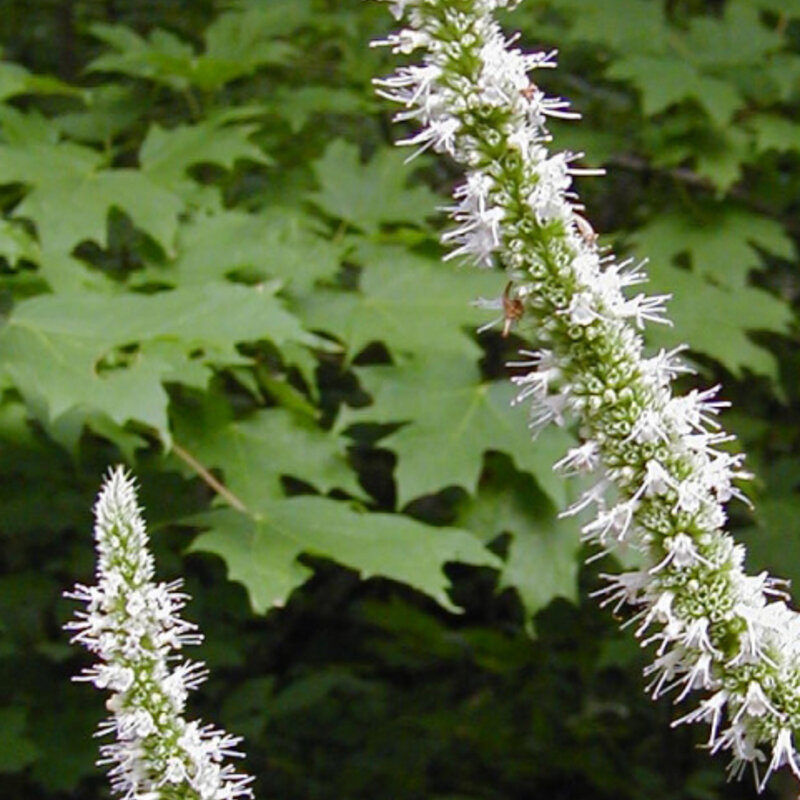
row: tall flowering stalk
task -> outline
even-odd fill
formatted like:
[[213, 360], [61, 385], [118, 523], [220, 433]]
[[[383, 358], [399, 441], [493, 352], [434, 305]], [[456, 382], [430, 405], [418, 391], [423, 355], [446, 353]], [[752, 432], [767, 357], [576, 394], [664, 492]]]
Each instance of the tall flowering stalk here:
[[232, 800], [252, 797], [249, 776], [237, 772], [225, 759], [242, 756], [236, 749], [239, 738], [182, 717], [188, 692], [198, 687], [208, 675], [204, 664], [180, 659], [177, 653], [184, 645], [196, 645], [203, 639], [193, 624], [182, 619], [179, 613], [189, 596], [180, 591], [181, 582], [153, 583], [154, 565], [133, 481], [120, 466], [107, 477], [95, 506], [95, 538], [98, 557], [96, 586], [77, 585], [67, 596], [86, 604], [86, 610], [77, 613], [77, 620], [65, 625], [75, 640], [98, 657], [99, 662], [76, 677], [112, 693], [106, 704], [112, 716], [99, 727], [98, 735], [114, 734], [116, 741], [100, 747], [100, 764], [109, 765], [112, 791], [127, 800]]
[[549, 152], [548, 117], [577, 118], [565, 100], [549, 97], [528, 76], [533, 71], [555, 67], [555, 52], [525, 53], [513, 47], [516, 37], [506, 38], [492, 16], [495, 9], [516, 6], [516, 0], [387, 0], [396, 19], [404, 19], [406, 28], [378, 43], [404, 55], [422, 49], [422, 64], [400, 67], [394, 76], [376, 81], [381, 95], [404, 106], [396, 119], [416, 121], [420, 130], [399, 144], [446, 153], [466, 169], [466, 180], [455, 189], [451, 215], [457, 226], [442, 238], [454, 248], [448, 257], [467, 256], [481, 266], [501, 266], [508, 282], [501, 301], [508, 326], [523, 316], [530, 321], [540, 349], [517, 366], [530, 371], [515, 378], [521, 400], [530, 401], [533, 431], [549, 423], [577, 419], [581, 443], [554, 466], [565, 475], [589, 474], [594, 484], [566, 514], [593, 507], [595, 518], [582, 528], [585, 539], [606, 553], [623, 544], [642, 551], [643, 568], [605, 577], [609, 585], [598, 594], [617, 609], [630, 604], [641, 643], [656, 645], [654, 662], [646, 670], [654, 698], [673, 690], [679, 702], [696, 689], [703, 694], [696, 708], [675, 722], [708, 722], [710, 750], [731, 752], [730, 774], [737, 777], [752, 763], [760, 789], [774, 770], [786, 764], [800, 777], [800, 762], [796, 746], [800, 729], [800, 616], [786, 606], [779, 582], [765, 575], [749, 576], [743, 570], [744, 549], [725, 532], [725, 502], [741, 495], [732, 483], [743, 476], [740, 457], [717, 448], [731, 438], [717, 424], [716, 388], [675, 397], [670, 384], [684, 371], [675, 351], [644, 357], [640, 331], [646, 322], [664, 322], [665, 296], [633, 295], [627, 290], [647, 279], [640, 266], [599, 251], [595, 236], [571, 187], [573, 176], [592, 171], [575, 169], [576, 154]]

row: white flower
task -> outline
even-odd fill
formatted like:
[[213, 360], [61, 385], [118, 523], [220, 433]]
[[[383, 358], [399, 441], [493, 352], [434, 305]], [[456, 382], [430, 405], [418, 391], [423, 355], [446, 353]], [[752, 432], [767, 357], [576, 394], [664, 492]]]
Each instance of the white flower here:
[[743, 571], [743, 550], [725, 531], [727, 500], [746, 499], [734, 482], [749, 477], [742, 469], [742, 457], [717, 448], [730, 439], [716, 419], [727, 403], [715, 399], [719, 387], [678, 396], [671, 390], [674, 378], [693, 371], [678, 360], [681, 348], [644, 358], [640, 329], [649, 323], [665, 323], [666, 295], [625, 294], [646, 279], [643, 262], [619, 261], [598, 248], [596, 236], [572, 187], [573, 177], [603, 172], [573, 167], [580, 155], [549, 152], [548, 117], [577, 118], [566, 100], [549, 97], [529, 73], [555, 66], [554, 52], [526, 54], [513, 46], [492, 16], [495, 9], [515, 4], [501, 0], [394, 0], [391, 9], [409, 28], [383, 42], [402, 54], [419, 45], [425, 50], [420, 67], [401, 67], [395, 77], [377, 82], [384, 96], [405, 106], [397, 118], [417, 121], [422, 128], [402, 143], [446, 152], [467, 171], [450, 212], [457, 226], [442, 239], [453, 248], [448, 257], [467, 257], [483, 266], [502, 266], [507, 296], [519, 301], [542, 350], [513, 365], [529, 370], [512, 378], [519, 391], [514, 403], [531, 402], [530, 425], [535, 434], [543, 425], [577, 419], [583, 441], [555, 465], [564, 474], [593, 473], [598, 479], [562, 516], [593, 508], [596, 518], [582, 527], [584, 537], [605, 552], [623, 544], [640, 550], [649, 568], [605, 578], [609, 586], [597, 593], [602, 605], [632, 606], [637, 636], [659, 643], [654, 661], [646, 670], [654, 698], [677, 688], [678, 700], [703, 691], [698, 708], [676, 722], [708, 722], [712, 752], [732, 751], [731, 775], [769, 758], [766, 776], [786, 764], [800, 777], [794, 739], [800, 727], [797, 664], [800, 657], [800, 615], [787, 607], [781, 583], [765, 575], [749, 576]]
[[588, 473], [594, 471], [600, 463], [599, 458], [599, 448], [597, 442], [590, 440], [577, 447], [572, 448], [568, 451], [567, 455], [553, 465], [553, 469], [565, 476]]
[[761, 717], [768, 713], [778, 715], [776, 709], [772, 706], [760, 685], [756, 680], [750, 680], [745, 698], [739, 709], [733, 719], [733, 724], [737, 723], [744, 713], [754, 717]]
[[208, 674], [203, 664], [186, 661], [173, 668], [175, 650], [202, 641], [194, 625], [181, 619], [179, 612], [189, 597], [180, 591], [180, 582], [153, 584], [154, 565], [133, 482], [120, 466], [109, 474], [95, 506], [95, 541], [98, 554], [97, 587], [78, 586], [66, 596], [85, 603], [88, 610], [76, 612], [77, 619], [64, 627], [74, 633], [72, 638], [102, 659], [99, 664], [85, 670], [75, 679], [89, 681], [98, 688], [113, 691], [106, 705], [113, 716], [99, 726], [98, 735], [114, 735], [118, 741], [102, 746], [100, 764], [110, 765], [111, 790], [129, 800], [159, 800], [174, 793], [163, 795], [160, 787], [182, 783], [200, 800], [233, 800], [252, 797], [251, 777], [236, 772], [231, 765], [219, 765], [224, 758], [241, 756], [234, 747], [240, 739], [185, 721], [182, 715], [188, 691], [198, 687]]
[[708, 745], [713, 746], [716, 741], [720, 724], [723, 718], [724, 711], [729, 701], [729, 693], [724, 689], [718, 691], [709, 698], [701, 702], [699, 707], [686, 715], [673, 721], [672, 727], [686, 723], [706, 722], [710, 724], [710, 729]]
[[787, 728], [781, 728], [776, 741], [773, 751], [773, 755], [758, 790], [763, 790], [772, 772], [784, 765], [788, 764], [795, 775], [800, 778], [800, 767], [797, 762], [798, 754], [794, 748], [793, 742], [792, 731]]
[[441, 240], [445, 243], [453, 241], [462, 245], [449, 253], [446, 259], [465, 256], [472, 256], [478, 265], [491, 266], [491, 255], [500, 246], [500, 225], [505, 215], [504, 209], [500, 207], [476, 209], [470, 212], [457, 214], [456, 219], [463, 222], [460, 227], [443, 235]]

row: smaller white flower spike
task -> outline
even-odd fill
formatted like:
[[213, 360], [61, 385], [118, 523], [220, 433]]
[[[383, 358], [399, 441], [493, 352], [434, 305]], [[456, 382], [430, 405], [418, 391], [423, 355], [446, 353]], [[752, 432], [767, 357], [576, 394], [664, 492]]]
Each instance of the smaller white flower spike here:
[[416, 122], [420, 129], [398, 143], [448, 154], [466, 170], [465, 181], [455, 189], [451, 216], [457, 226], [442, 237], [452, 257], [463, 257], [482, 267], [502, 267], [505, 289], [500, 300], [481, 304], [506, 310], [504, 335], [512, 324], [529, 327], [539, 349], [515, 364], [516, 403], [530, 403], [529, 425], [534, 433], [547, 424], [578, 420], [582, 442], [555, 465], [563, 475], [591, 475], [592, 487], [562, 515], [593, 509], [596, 519], [583, 526], [583, 536], [603, 554], [620, 546], [638, 548], [645, 562], [639, 571], [605, 577], [609, 586], [597, 593], [603, 605], [635, 608], [630, 620], [644, 645], [655, 645], [655, 661], [646, 671], [654, 697], [673, 690], [678, 702], [695, 692], [704, 693], [698, 709], [683, 715], [677, 722], [710, 724], [710, 751], [731, 751], [730, 775], [739, 776], [750, 763], [761, 787], [773, 771], [786, 765], [800, 778], [800, 617], [785, 605], [781, 583], [765, 575], [749, 576], [742, 569], [744, 551], [725, 531], [725, 503], [734, 497], [748, 502], [734, 482], [751, 477], [741, 469], [743, 457], [717, 449], [730, 439], [715, 419], [726, 403], [715, 399], [717, 388], [673, 397], [672, 381], [690, 371], [677, 357], [682, 348], [645, 358], [640, 331], [647, 323], [665, 323], [666, 295], [625, 294], [646, 279], [642, 263], [620, 262], [600, 247], [572, 185], [575, 177], [603, 173], [573, 166], [578, 154], [549, 152], [548, 118], [578, 119], [565, 99], [548, 97], [530, 74], [555, 67], [555, 52], [523, 53], [492, 18], [496, 9], [516, 6], [516, 0], [386, 0], [406, 29], [381, 42], [401, 54], [422, 51], [421, 65], [400, 67], [395, 76], [375, 82], [381, 95], [403, 106], [395, 119]]
[[204, 664], [177, 659], [176, 652], [203, 639], [193, 624], [183, 620], [179, 614], [189, 597], [180, 591], [181, 582], [153, 583], [154, 565], [133, 479], [119, 466], [107, 477], [96, 503], [94, 537], [98, 557], [95, 586], [78, 585], [65, 596], [87, 605], [65, 628], [74, 632], [72, 641], [80, 643], [98, 658], [98, 663], [74, 678], [112, 692], [106, 704], [112, 716], [99, 726], [98, 735], [114, 735], [117, 741], [101, 746], [99, 764], [108, 765], [112, 791], [126, 800], [172, 800], [179, 797], [189, 800], [233, 800], [252, 797], [251, 778], [222, 761], [243, 755], [235, 750], [240, 738], [185, 720], [183, 714], [188, 692], [198, 687], [208, 676]]

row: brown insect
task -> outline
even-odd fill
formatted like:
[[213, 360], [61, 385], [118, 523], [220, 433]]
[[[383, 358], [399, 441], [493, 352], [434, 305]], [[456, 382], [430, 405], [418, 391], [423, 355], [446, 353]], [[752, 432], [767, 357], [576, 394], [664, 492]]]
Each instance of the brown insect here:
[[511, 290], [514, 282], [508, 282], [502, 296], [502, 305], [504, 317], [504, 323], [501, 336], [504, 338], [508, 337], [513, 324], [521, 319], [524, 313], [524, 306], [519, 297], [511, 297]]
[[591, 225], [585, 218], [578, 214], [574, 214], [574, 219], [578, 232], [588, 246], [595, 245], [598, 239], [598, 234], [596, 233]]
[[530, 83], [526, 88], [520, 90], [520, 94], [529, 102], [531, 102], [536, 94], [539, 90], [538, 86], [534, 83]]

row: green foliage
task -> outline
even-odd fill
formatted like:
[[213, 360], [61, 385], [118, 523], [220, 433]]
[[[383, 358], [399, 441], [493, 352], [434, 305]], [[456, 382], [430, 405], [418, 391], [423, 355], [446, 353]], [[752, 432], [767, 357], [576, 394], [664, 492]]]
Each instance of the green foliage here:
[[308, 578], [312, 571], [295, 560], [300, 553], [329, 557], [355, 570], [364, 578], [379, 576], [399, 581], [429, 595], [449, 610], [457, 610], [448, 597], [446, 590], [449, 584], [441, 568], [447, 561], [456, 561], [483, 566], [497, 566], [499, 561], [466, 531], [450, 528], [433, 528], [399, 515], [360, 512], [343, 503], [320, 497], [305, 496], [261, 503], [255, 516], [230, 510], [211, 511], [198, 520], [213, 529], [195, 540], [192, 549], [220, 554], [227, 563], [231, 577], [247, 586], [255, 611], [263, 612], [273, 606], [283, 606], [289, 593]]
[[313, 328], [321, 328], [335, 335], [350, 358], [354, 358], [373, 342], [383, 342], [395, 356], [424, 356], [431, 348], [448, 356], [469, 358], [473, 364], [481, 352], [471, 334], [486, 318], [485, 313], [471, 307], [471, 301], [496, 289], [495, 277], [485, 272], [443, 269], [438, 259], [411, 252], [397, 245], [375, 245], [359, 241], [347, 257], [353, 264], [364, 264], [355, 291], [325, 286], [302, 299], [303, 315]]
[[[466, 500], [459, 512], [459, 521], [487, 541], [504, 534], [512, 536], [501, 572], [499, 587], [515, 589], [531, 615], [547, 606], [554, 597], [562, 597], [577, 602], [578, 555], [580, 548], [579, 531], [573, 520], [558, 519], [554, 510], [565, 507], [565, 499], [559, 490], [564, 483], [554, 485], [555, 504], [549, 504], [528, 474], [514, 470], [507, 459], [496, 455], [488, 462], [485, 478], [477, 493]], [[543, 564], [548, 565], [546, 570], [540, 569]], [[542, 480], [541, 485], [546, 488], [546, 482]]]
[[[77, 671], [58, 625], [69, 613], [59, 593], [91, 570], [89, 505], [102, 471], [122, 458], [137, 470], [164, 575], [187, 574], [214, 679], [202, 702], [223, 706], [225, 725], [246, 735], [259, 797], [322, 798], [659, 798], [751, 797], [748, 785], [724, 790], [722, 765], [693, 752], [692, 732], [669, 732], [665, 706], [653, 707], [641, 694], [641, 655], [605, 614], [579, 603], [580, 522], [557, 517], [573, 490], [550, 470], [572, 439], [570, 431], [548, 430], [532, 443], [523, 409], [514, 409], [506, 362], [516, 358], [526, 333], [475, 332], [501, 313], [471, 303], [501, 296], [503, 276], [441, 260], [439, 210], [454, 179], [442, 163], [393, 149], [369, 80], [391, 69], [367, 44], [393, 24], [384, 4], [349, 0], [252, 0], [161, 3], [10, 0], [0, 28], [10, 59], [0, 62], [0, 417], [0, 542], [0, 779], [9, 798], [99, 797], [90, 732], [100, 714], [65, 677]], [[563, 68], [541, 77], [545, 90], [571, 98], [586, 121], [555, 127], [556, 143], [608, 164], [609, 178], [580, 185], [601, 241], [650, 260], [651, 290], [670, 293], [674, 328], [647, 333], [653, 346], [689, 341], [704, 384], [722, 379], [740, 414], [733, 419], [759, 477], [752, 490], [757, 511], [733, 510], [759, 565], [800, 576], [798, 509], [798, 199], [800, 191], [800, 5], [783, 1], [527, 0], [512, 15], [526, 45], [559, 47]]]
[[329, 146], [322, 157], [315, 164], [315, 174], [321, 190], [310, 195], [309, 199], [329, 216], [343, 221], [369, 235], [374, 235], [383, 223], [401, 222], [410, 224], [423, 225], [426, 218], [434, 216], [438, 198], [428, 189], [422, 186], [406, 190], [407, 172], [404, 168], [405, 154], [395, 149], [384, 149], [375, 154], [367, 165], [361, 166], [357, 147], [337, 140]]
[[[570, 444], [569, 437], [548, 430], [532, 447], [523, 416], [508, 414], [515, 392], [509, 381], [482, 382], [474, 359], [435, 351], [409, 365], [381, 366], [357, 370], [362, 383], [373, 400], [373, 405], [363, 409], [344, 410], [339, 419], [343, 427], [355, 422], [405, 423], [400, 429], [389, 434], [383, 441], [399, 458], [395, 476], [399, 506], [403, 506], [413, 498], [431, 494], [449, 486], [460, 486], [473, 494], [477, 489], [484, 451], [493, 450], [510, 454], [518, 466], [536, 475], [558, 503], [564, 499], [563, 483], [552, 479], [553, 458]], [[431, 394], [437, 398], [437, 403], [429, 403]]]

